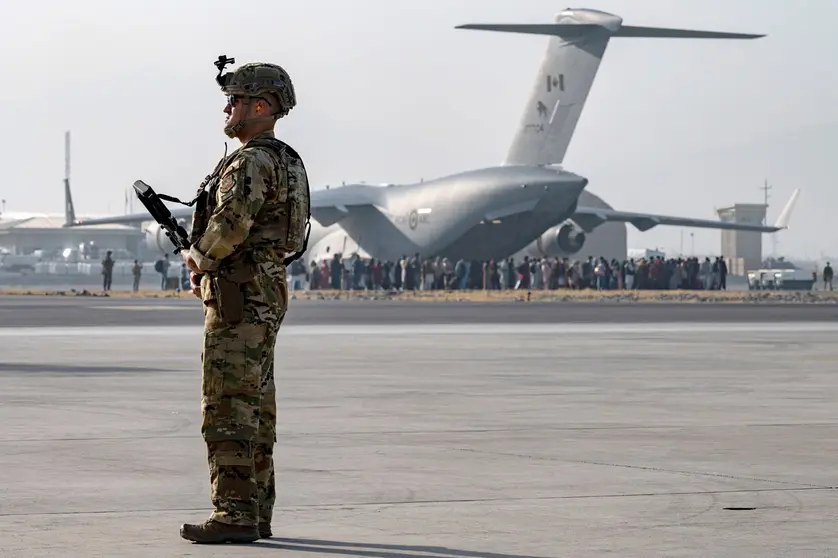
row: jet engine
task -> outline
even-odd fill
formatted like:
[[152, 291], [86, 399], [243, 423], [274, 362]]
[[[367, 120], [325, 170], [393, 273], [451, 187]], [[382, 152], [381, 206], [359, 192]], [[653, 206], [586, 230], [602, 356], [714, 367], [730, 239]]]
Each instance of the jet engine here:
[[[173, 254], [174, 246], [171, 242], [162, 228], [158, 223], [154, 222], [145, 229], [145, 240], [146, 246], [152, 253], [169, 254]], [[180, 219], [179, 224], [189, 231], [189, 224]]]
[[585, 241], [585, 233], [581, 230], [577, 229], [574, 225], [568, 223], [561, 226], [557, 235], [557, 243], [561, 250], [567, 254], [574, 254], [578, 252], [583, 248]]
[[554, 257], [577, 254], [583, 247], [585, 242], [585, 233], [579, 229], [572, 223], [566, 222], [566, 223], [553, 227], [544, 232], [540, 238], [536, 241], [536, 248], [543, 256]]

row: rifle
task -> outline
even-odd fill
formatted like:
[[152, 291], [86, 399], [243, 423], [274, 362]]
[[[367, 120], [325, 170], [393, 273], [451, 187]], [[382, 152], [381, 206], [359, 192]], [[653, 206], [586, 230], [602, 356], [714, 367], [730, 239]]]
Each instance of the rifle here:
[[133, 187], [138, 197], [149, 213], [160, 226], [175, 247], [173, 254], [178, 254], [180, 251], [189, 249], [191, 245], [185, 229], [177, 221], [172, 215], [170, 211], [163, 203], [161, 198], [172, 199], [168, 196], [159, 196], [149, 185], [138, 179], [133, 185]]

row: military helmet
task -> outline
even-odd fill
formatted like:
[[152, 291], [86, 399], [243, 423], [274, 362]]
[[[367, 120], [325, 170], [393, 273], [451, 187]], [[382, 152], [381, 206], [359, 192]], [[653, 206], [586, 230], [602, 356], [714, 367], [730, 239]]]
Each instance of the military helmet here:
[[241, 95], [255, 97], [270, 93], [279, 100], [280, 106], [273, 112], [277, 118], [285, 116], [296, 104], [296, 98], [294, 88], [290, 76], [281, 66], [267, 63], [247, 63], [234, 71], [218, 77], [218, 81], [224, 93], [230, 95]]

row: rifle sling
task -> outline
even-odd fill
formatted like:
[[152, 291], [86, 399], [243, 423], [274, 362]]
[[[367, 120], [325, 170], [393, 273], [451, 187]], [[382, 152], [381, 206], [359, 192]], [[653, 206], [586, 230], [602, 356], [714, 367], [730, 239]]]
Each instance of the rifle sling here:
[[188, 202], [184, 202], [179, 199], [175, 197], [157, 193], [157, 195], [160, 199], [181, 204], [185, 206], [190, 207], [196, 203], [200, 195], [196, 196], [192, 201]]

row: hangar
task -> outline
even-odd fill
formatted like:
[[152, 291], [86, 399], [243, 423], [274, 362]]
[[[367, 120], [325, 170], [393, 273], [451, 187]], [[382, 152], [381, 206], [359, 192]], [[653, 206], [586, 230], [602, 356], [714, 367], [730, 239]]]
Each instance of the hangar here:
[[[139, 255], [144, 236], [140, 228], [124, 225], [93, 225], [68, 228], [64, 227], [64, 216], [4, 216], [0, 220], [0, 246], [6, 249], [9, 253], [17, 255], [27, 255], [40, 251], [46, 256], [50, 254], [60, 254], [67, 249], [78, 249], [80, 245], [88, 245], [102, 250], [126, 251], [131, 254]], [[98, 258], [97, 254], [90, 256]]]

